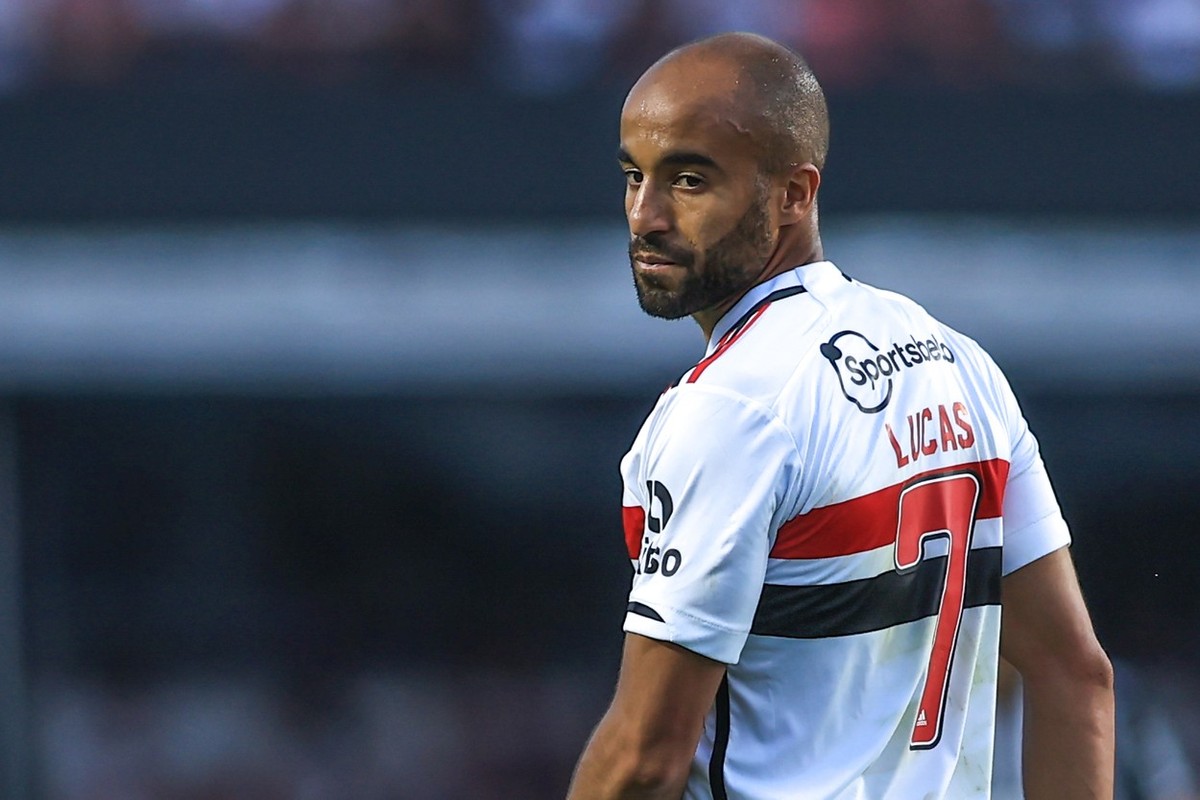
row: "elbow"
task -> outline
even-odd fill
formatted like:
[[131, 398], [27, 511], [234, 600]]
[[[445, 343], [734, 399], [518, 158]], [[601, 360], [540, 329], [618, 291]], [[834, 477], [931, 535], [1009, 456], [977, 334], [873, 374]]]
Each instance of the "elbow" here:
[[1101, 693], [1112, 693], [1114, 688], [1114, 669], [1111, 661], [1097, 640], [1093, 639], [1087, 645], [1074, 651], [1071, 657], [1065, 659], [1062, 666], [1067, 678]]
[[641, 737], [622, 737], [618, 746], [608, 750], [609, 758], [601, 771], [611, 796], [635, 798], [678, 798], [682, 793], [689, 775], [694, 748], [686, 749], [676, 746], [673, 741], [660, 739], [648, 741]]
[[582, 756], [570, 796], [574, 800], [585, 798], [623, 798], [645, 800], [677, 800], [682, 795], [691, 771], [696, 745], [686, 739], [662, 734], [651, 735], [635, 726], [625, 725], [606, 716]]
[[1110, 693], [1114, 692], [1114, 669], [1111, 661], [1097, 643], [1095, 654], [1084, 672], [1083, 678], [1098, 688]]
[[1028, 686], [1046, 683], [1059, 687], [1070, 686], [1081, 692], [1097, 695], [1111, 695], [1114, 690], [1114, 671], [1112, 663], [1098, 641], [1093, 638], [1072, 647], [1058, 648], [1039, 659], [1027, 669], [1020, 670]]
[[614, 771], [613, 779], [622, 791], [637, 797], [646, 797], [675, 796], [683, 791], [690, 769], [690, 760], [683, 761], [673, 758], [664, 758], [644, 751], [631, 753]]

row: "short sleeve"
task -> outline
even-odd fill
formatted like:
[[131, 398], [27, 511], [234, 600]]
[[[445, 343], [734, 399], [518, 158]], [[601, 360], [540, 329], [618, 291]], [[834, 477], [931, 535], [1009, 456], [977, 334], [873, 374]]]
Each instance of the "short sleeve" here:
[[1003, 574], [1007, 575], [1040, 558], [1071, 543], [1070, 532], [1062, 514], [1042, 459], [1036, 437], [1030, 430], [1008, 385], [1004, 381], [1003, 386], [1008, 403], [1009, 424], [1012, 447], [1009, 472], [1003, 504]]
[[674, 390], [647, 424], [635, 473], [625, 475], [627, 496], [641, 497], [646, 518], [624, 627], [625, 631], [680, 645], [719, 662], [736, 663], [744, 646], [762, 589], [768, 557], [799, 464], [795, 446], [789, 432], [768, 408], [716, 389], [688, 386]]

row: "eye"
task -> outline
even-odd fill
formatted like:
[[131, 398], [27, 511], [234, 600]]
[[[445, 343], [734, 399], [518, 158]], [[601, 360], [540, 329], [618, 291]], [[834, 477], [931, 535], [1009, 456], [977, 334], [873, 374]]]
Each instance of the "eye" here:
[[636, 186], [640, 185], [644, 178], [643, 172], [633, 168], [628, 168], [623, 171], [626, 178], [627, 185], [636, 187]]
[[704, 179], [700, 176], [693, 173], [683, 173], [675, 178], [675, 185], [681, 188], [691, 190], [701, 188], [704, 183]]

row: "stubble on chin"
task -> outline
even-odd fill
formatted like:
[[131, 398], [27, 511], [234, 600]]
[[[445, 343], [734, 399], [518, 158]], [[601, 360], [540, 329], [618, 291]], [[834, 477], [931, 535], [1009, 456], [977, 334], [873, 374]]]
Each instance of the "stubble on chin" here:
[[656, 284], [659, 282], [637, 273], [636, 266], [631, 265], [633, 272], [633, 280], [636, 294], [639, 305], [646, 314], [661, 319], [679, 319], [695, 312], [688, 307], [689, 297], [687, 282], [693, 277], [691, 272], [675, 291]]
[[769, 255], [770, 241], [764, 196], [750, 206], [731, 231], [706, 250], [700, 258], [693, 258], [676, 287], [667, 288], [650, 276], [639, 274], [631, 251], [630, 261], [638, 302], [643, 311], [651, 316], [664, 319], [678, 319], [711, 308], [742, 294], [754, 284], [757, 270]]

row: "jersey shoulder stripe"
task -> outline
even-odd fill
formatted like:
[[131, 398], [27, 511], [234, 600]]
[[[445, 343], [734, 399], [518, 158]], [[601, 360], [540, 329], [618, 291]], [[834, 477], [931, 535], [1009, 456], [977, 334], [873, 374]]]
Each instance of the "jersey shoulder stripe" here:
[[645, 509], [640, 506], [622, 506], [622, 514], [623, 530], [629, 558], [635, 560], [639, 558], [641, 551], [641, 547], [645, 526]]

